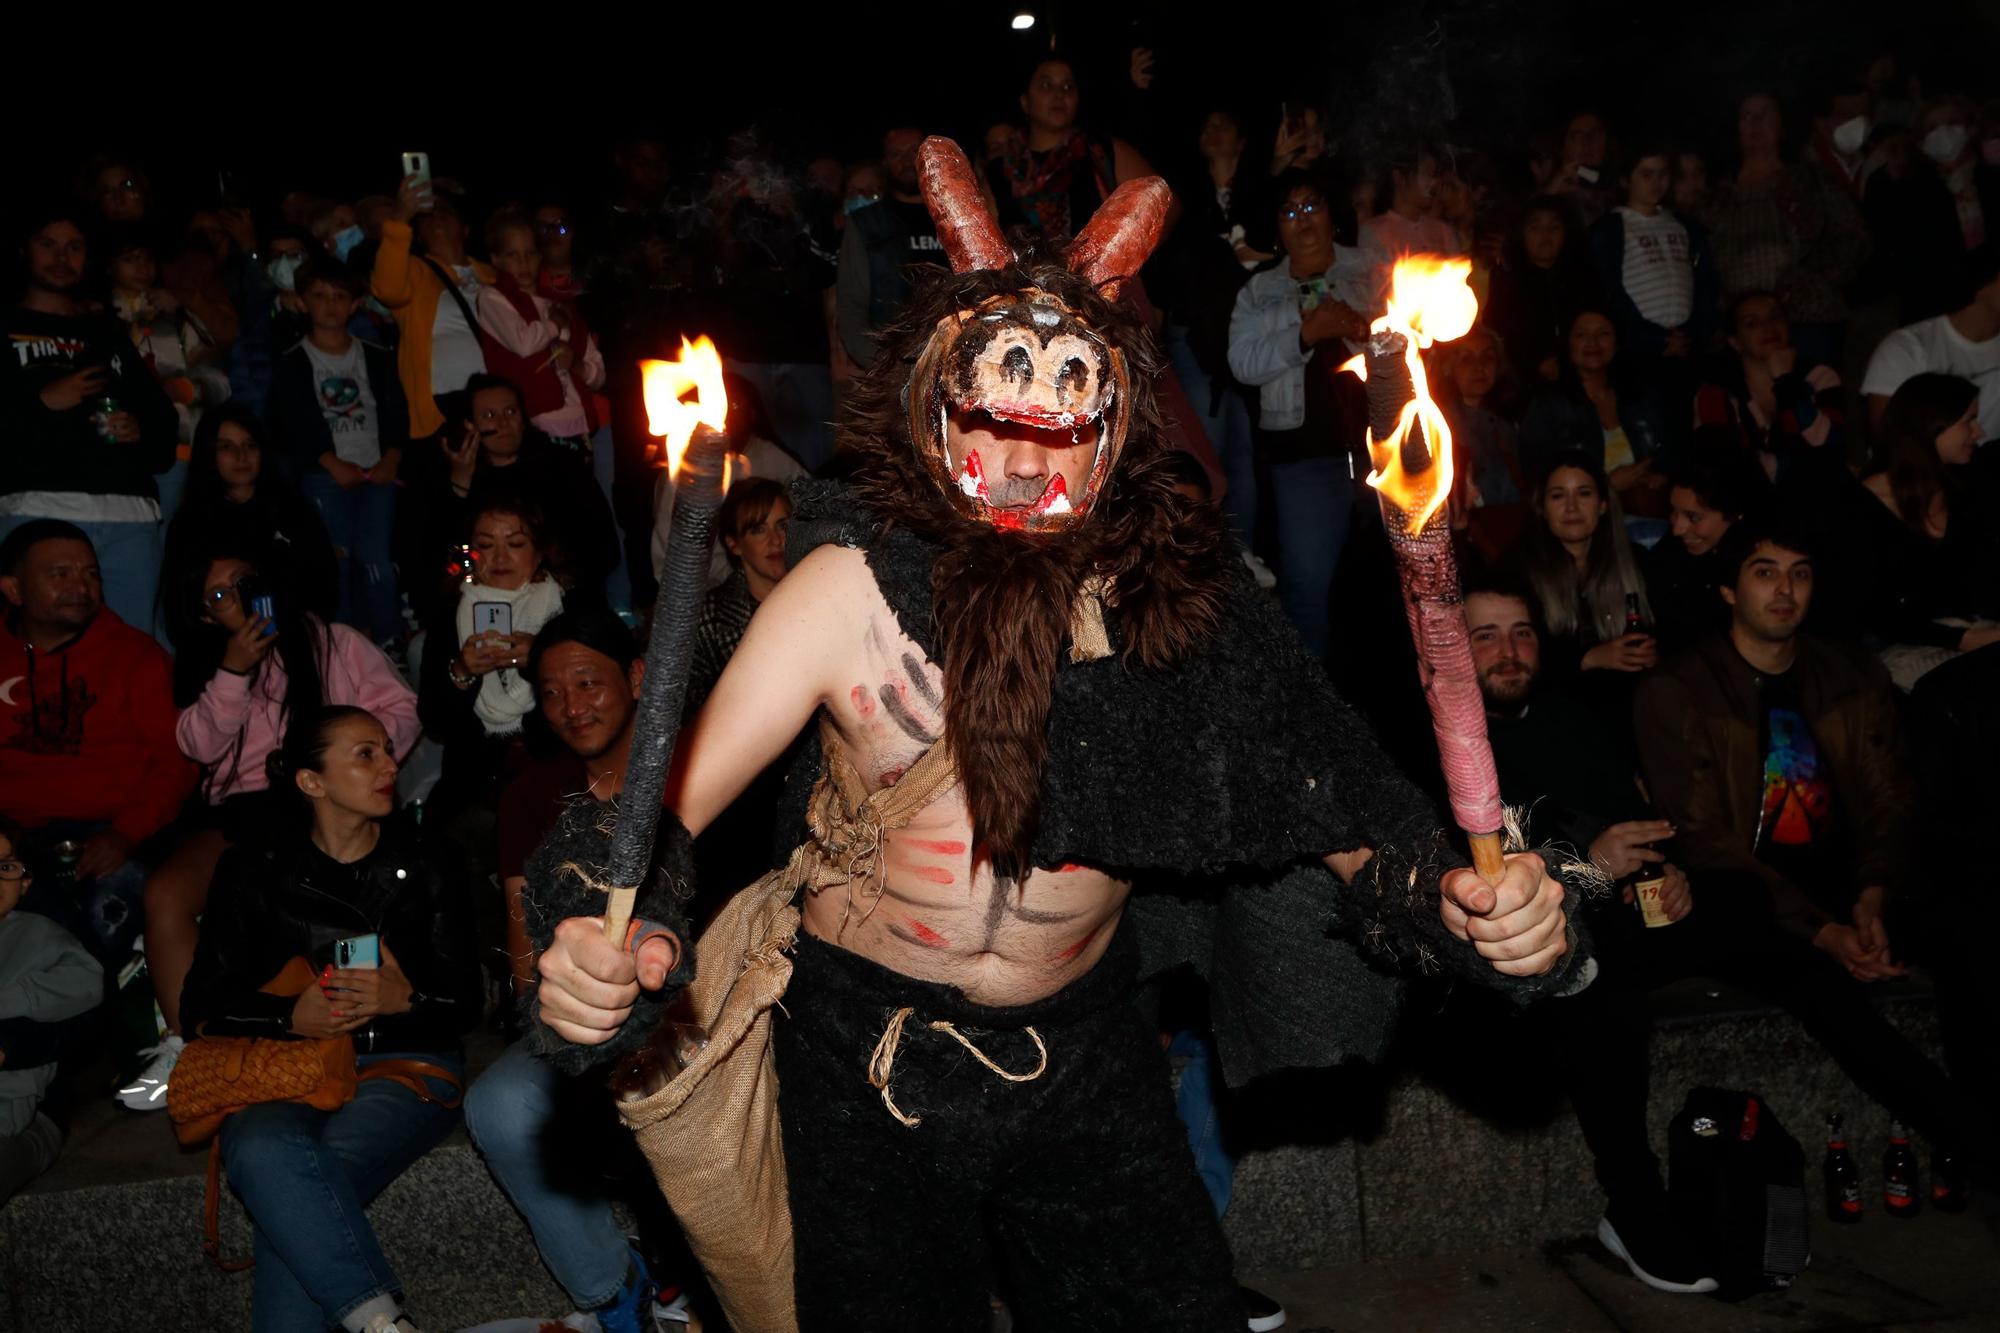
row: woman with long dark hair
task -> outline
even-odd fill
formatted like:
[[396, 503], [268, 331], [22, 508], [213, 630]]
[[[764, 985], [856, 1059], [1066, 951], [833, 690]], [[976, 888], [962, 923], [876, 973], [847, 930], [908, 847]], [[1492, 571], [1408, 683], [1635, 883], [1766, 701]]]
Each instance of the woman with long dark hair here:
[[1559, 684], [1592, 709], [1622, 747], [1631, 749], [1631, 702], [1638, 675], [1658, 664], [1654, 611], [1617, 496], [1595, 456], [1581, 451], [1559, 453], [1534, 484], [1520, 550], [1521, 567], [1534, 596], [1536, 617], [1542, 627], [1541, 676], [1546, 683]]
[[2000, 458], [1987, 458], [1979, 448], [1979, 394], [1972, 382], [1950, 375], [1922, 374], [1907, 379], [1890, 400], [1878, 436], [1876, 465], [1859, 483], [1867, 497], [1854, 505], [1853, 541], [1844, 548], [1854, 570], [1861, 630], [1877, 642], [1897, 684], [1910, 689], [1924, 672], [1957, 654], [2000, 642], [2000, 482]]
[[[368, 1202], [455, 1126], [463, 1071], [462, 1036], [480, 1020], [483, 994], [467, 895], [454, 857], [435, 854], [395, 820], [397, 766], [388, 731], [364, 708], [329, 707], [296, 716], [269, 764], [271, 786], [286, 793], [290, 819], [267, 847], [232, 847], [219, 864], [198, 950], [184, 991], [184, 1016], [193, 1034], [285, 1040], [351, 1036], [361, 1082], [353, 1100], [331, 1113], [293, 1102], [259, 1102], [229, 1116], [219, 1138], [228, 1178], [250, 1213], [255, 1240], [253, 1328], [266, 1331], [341, 1327], [380, 1333], [411, 1328], [400, 1309], [400, 1286], [363, 1210]], [[265, 992], [301, 958], [316, 978], [293, 996]], [[416, 1061], [396, 1078], [370, 1075], [389, 1061]]]
[[202, 804], [197, 826], [148, 878], [144, 891], [146, 957], [166, 1031], [140, 1075], [116, 1094], [122, 1103], [135, 1110], [164, 1110], [164, 1090], [182, 1048], [181, 987], [193, 956], [214, 870], [226, 847], [257, 839], [270, 825], [266, 759], [279, 749], [291, 721], [331, 705], [360, 706], [382, 720], [398, 753], [406, 753], [420, 735], [415, 694], [386, 657], [363, 634], [308, 611], [283, 577], [266, 574], [257, 558], [236, 548], [220, 546], [167, 572], [168, 621], [176, 647], [177, 742], [183, 753], [203, 766]]
[[1534, 517], [1525, 527], [1521, 551], [1525, 573], [1536, 598], [1539, 618], [1549, 633], [1541, 654], [1544, 667], [1558, 674], [1594, 671], [1637, 672], [1655, 664], [1650, 634], [1627, 632], [1628, 613], [1634, 596], [1641, 621], [1649, 626], [1653, 619], [1646, 586], [1624, 527], [1618, 501], [1601, 466], [1585, 452], [1561, 453], [1540, 476], [1530, 495]]
[[[223, 545], [255, 554], [264, 569], [280, 571], [308, 610], [330, 620], [335, 605], [337, 557], [322, 521], [289, 480], [274, 467], [267, 427], [248, 406], [231, 400], [204, 411], [194, 430], [185, 493], [167, 532], [163, 570], [183, 569], [201, 548]], [[172, 638], [178, 610], [162, 579], [162, 609]]]
[[1482, 321], [1498, 333], [1513, 365], [1516, 378], [1525, 385], [1553, 384], [1560, 375], [1564, 334], [1578, 310], [1602, 301], [1598, 280], [1581, 239], [1581, 224], [1567, 201], [1549, 195], [1530, 200], [1504, 248], [1500, 267], [1494, 270]]
[[1519, 430], [1522, 460], [1531, 474], [1546, 474], [1559, 454], [1579, 451], [1593, 458], [1626, 509], [1656, 517], [1664, 515], [1665, 478], [1655, 462], [1669, 447], [1669, 426], [1649, 385], [1628, 374], [1620, 358], [1615, 320], [1606, 310], [1592, 304], [1574, 312], [1565, 328], [1558, 379], [1531, 402]]

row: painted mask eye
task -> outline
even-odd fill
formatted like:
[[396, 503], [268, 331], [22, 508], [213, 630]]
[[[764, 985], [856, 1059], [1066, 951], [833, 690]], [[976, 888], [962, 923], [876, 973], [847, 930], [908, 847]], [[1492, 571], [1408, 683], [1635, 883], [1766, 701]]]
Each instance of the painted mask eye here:
[[1031, 354], [1026, 347], [1017, 345], [1012, 347], [1005, 353], [1002, 363], [1003, 373], [1008, 381], [1024, 383], [1033, 378], [1033, 363]]
[[1088, 387], [1089, 369], [1081, 359], [1073, 357], [1066, 360], [1059, 369], [1056, 379], [1058, 389], [1065, 392], [1082, 391]]

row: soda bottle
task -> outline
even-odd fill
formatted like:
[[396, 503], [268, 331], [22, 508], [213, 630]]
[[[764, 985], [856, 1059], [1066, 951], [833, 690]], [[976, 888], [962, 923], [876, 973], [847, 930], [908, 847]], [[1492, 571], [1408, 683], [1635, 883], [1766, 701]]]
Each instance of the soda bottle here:
[[1953, 1151], [1938, 1148], [1933, 1154], [1931, 1202], [1942, 1213], [1958, 1213], [1966, 1210], [1969, 1200], [1969, 1184], [1963, 1164]]
[[1826, 1214], [1830, 1220], [1839, 1223], [1856, 1223], [1862, 1219], [1862, 1207], [1858, 1169], [1846, 1142], [1840, 1113], [1834, 1111], [1827, 1118], [1827, 1142], [1823, 1168]]
[[1643, 632], [1645, 627], [1639, 594], [1630, 591], [1625, 598], [1625, 633]]
[[1884, 1210], [1891, 1216], [1907, 1218], [1916, 1216], [1921, 1209], [1922, 1197], [1919, 1187], [1919, 1165], [1907, 1132], [1900, 1120], [1891, 1118], [1889, 1146], [1884, 1157]]

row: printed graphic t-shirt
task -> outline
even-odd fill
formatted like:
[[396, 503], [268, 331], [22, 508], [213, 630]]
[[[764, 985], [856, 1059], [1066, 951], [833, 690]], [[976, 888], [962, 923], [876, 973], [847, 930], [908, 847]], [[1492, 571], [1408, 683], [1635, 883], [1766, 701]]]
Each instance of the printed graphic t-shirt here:
[[1763, 778], [1757, 849], [1760, 859], [1815, 898], [1837, 901], [1847, 897], [1846, 885], [1838, 882], [1842, 833], [1833, 786], [1804, 713], [1794, 678], [1789, 674], [1758, 675], [1762, 713]]
[[301, 344], [310, 362], [319, 407], [330, 433], [335, 454], [342, 460], [363, 468], [371, 468], [381, 459], [375, 399], [367, 375], [362, 343], [354, 339], [344, 354], [334, 355], [321, 350], [308, 339]]

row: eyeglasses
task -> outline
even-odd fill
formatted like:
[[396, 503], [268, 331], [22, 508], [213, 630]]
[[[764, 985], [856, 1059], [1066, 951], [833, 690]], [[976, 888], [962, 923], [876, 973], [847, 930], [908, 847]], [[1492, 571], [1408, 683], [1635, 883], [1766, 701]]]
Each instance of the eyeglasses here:
[[28, 868], [23, 862], [17, 859], [0, 859], [0, 882], [8, 882], [21, 880], [27, 876]]
[[209, 607], [218, 608], [228, 601], [240, 598], [240, 587], [243, 582], [255, 576], [246, 572], [226, 585], [207, 590], [204, 594], [204, 600]]
[[568, 236], [571, 230], [565, 222], [555, 222], [544, 220], [538, 220], [534, 225], [534, 229], [539, 236]]
[[1307, 202], [1299, 205], [1288, 207], [1282, 210], [1280, 215], [1285, 221], [1296, 222], [1300, 217], [1315, 215], [1320, 211], [1322, 204], [1315, 202]]

